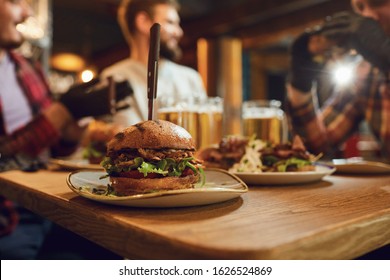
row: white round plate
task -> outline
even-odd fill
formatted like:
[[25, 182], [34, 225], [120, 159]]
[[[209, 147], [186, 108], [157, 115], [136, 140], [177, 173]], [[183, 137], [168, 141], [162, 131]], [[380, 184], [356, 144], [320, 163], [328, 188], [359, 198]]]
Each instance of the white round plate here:
[[337, 173], [361, 174], [381, 174], [390, 173], [390, 165], [385, 163], [380, 162], [370, 161], [355, 159], [334, 159], [331, 164], [337, 169]]
[[295, 172], [274, 172], [252, 173], [236, 172], [234, 174], [241, 178], [243, 181], [249, 185], [288, 185], [295, 184], [308, 183], [317, 181], [321, 180], [324, 176], [332, 174], [337, 168], [330, 166], [320, 164], [322, 165], [316, 165], [315, 171]]
[[86, 159], [64, 159], [52, 158], [49, 163], [57, 165], [62, 168], [68, 170], [78, 170], [82, 169], [95, 170], [104, 170], [104, 168], [98, 164], [90, 164], [88, 160]]
[[239, 196], [248, 191], [248, 188], [244, 182], [234, 175], [223, 170], [215, 169], [205, 169], [206, 183], [203, 187], [196, 187], [192, 189], [165, 191], [121, 197], [112, 195], [96, 194], [97, 190], [104, 192], [109, 184], [109, 178], [100, 179], [100, 177], [107, 174], [103, 171], [77, 171], [70, 173], [67, 179], [67, 183], [71, 190], [83, 197], [96, 201], [108, 204], [125, 206], [140, 207], [172, 207], [195, 206], [211, 204], [230, 200]]

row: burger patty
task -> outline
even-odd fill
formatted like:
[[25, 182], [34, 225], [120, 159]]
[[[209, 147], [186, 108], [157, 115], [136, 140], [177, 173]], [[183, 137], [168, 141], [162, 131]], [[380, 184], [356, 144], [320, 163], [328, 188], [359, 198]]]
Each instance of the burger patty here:
[[111, 177], [124, 177], [138, 179], [146, 178], [151, 179], [163, 178], [172, 176], [177, 177], [185, 177], [198, 174], [199, 168], [201, 167], [200, 162], [193, 157], [193, 151], [189, 150], [165, 149], [166, 150], [141, 149], [143, 148], [136, 149], [123, 149], [116, 152], [109, 152], [106, 158], [102, 163], [103, 166]]
[[111, 186], [115, 191], [116, 196], [124, 196], [140, 194], [148, 193], [165, 190], [164, 191], [181, 189], [185, 189], [194, 188], [194, 184], [195, 184], [199, 181], [200, 175], [198, 174], [193, 174], [188, 176], [182, 177], [171, 177], [159, 178], [158, 180], [146, 178], [136, 179], [132, 178], [116, 177], [110, 177]]
[[122, 164], [126, 162], [133, 162], [134, 158], [141, 157], [147, 161], [158, 161], [166, 158], [170, 158], [176, 161], [179, 161], [184, 158], [193, 157], [194, 152], [190, 150], [163, 149], [156, 150], [154, 149], [145, 149], [139, 148], [141, 149], [124, 149], [117, 151], [111, 152], [110, 151], [108, 155], [111, 159], [114, 164]]

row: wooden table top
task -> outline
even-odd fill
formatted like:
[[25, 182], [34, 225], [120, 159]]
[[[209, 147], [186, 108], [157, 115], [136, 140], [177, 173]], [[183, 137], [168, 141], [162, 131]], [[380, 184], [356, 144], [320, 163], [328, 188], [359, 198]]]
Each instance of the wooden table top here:
[[144, 259], [351, 259], [390, 243], [390, 175], [363, 176], [331, 175], [318, 182], [292, 186], [249, 186], [249, 191], [238, 198], [221, 203], [196, 207], [149, 209], [107, 205], [80, 197], [69, 189], [66, 183], [66, 178], [69, 172], [43, 170], [35, 173], [12, 171], [0, 173], [0, 193], [18, 202], [27, 208], [127, 258]]

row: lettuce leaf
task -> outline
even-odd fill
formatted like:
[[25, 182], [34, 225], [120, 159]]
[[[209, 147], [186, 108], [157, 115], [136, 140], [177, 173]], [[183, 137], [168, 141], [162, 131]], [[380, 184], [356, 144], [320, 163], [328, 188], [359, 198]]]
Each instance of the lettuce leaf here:
[[310, 165], [312, 164], [311, 161], [297, 158], [295, 156], [284, 161], [277, 163], [277, 168], [278, 172], [286, 172], [288, 168], [289, 167], [293, 167], [297, 169], [298, 169], [306, 165]]
[[160, 174], [166, 176], [174, 176], [179, 177], [187, 167], [191, 169], [196, 175], [200, 171], [189, 161], [193, 160], [193, 157], [184, 158], [178, 162], [171, 158], [162, 159], [162, 160], [154, 162], [146, 162], [143, 158], [139, 157], [133, 159], [131, 164], [123, 166], [114, 165], [109, 157], [105, 157], [101, 165], [105, 168], [108, 174], [112, 174], [134, 170], [137, 170], [142, 173], [146, 177], [148, 173], [155, 173]]
[[142, 172], [145, 178], [148, 174], [149, 173], [155, 173], [164, 175], [164, 176], [168, 174], [168, 171], [166, 171], [160, 168], [156, 167], [156, 165], [149, 163], [148, 163], [144, 161], [141, 165], [141, 166], [136, 169], [138, 170], [141, 174]]

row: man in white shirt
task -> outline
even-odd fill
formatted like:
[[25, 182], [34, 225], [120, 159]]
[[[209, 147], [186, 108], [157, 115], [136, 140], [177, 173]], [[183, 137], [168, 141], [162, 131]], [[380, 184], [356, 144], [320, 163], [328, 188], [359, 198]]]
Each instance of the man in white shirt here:
[[157, 94], [157, 99], [172, 100], [177, 101], [190, 98], [201, 99], [206, 98], [206, 94], [202, 80], [198, 72], [191, 68], [172, 62], [181, 57], [181, 50], [178, 43], [183, 34], [178, 13], [179, 5], [176, 0], [123, 0], [118, 10], [118, 20], [122, 30], [130, 49], [130, 57], [118, 62], [103, 70], [102, 77], [113, 76], [116, 81], [120, 81], [126, 79], [130, 82], [134, 92], [133, 96], [129, 98], [130, 109], [118, 112], [114, 117], [114, 122], [127, 126], [147, 119], [148, 115], [147, 84], [147, 69], [150, 38], [150, 28], [155, 23], [161, 24], [160, 35], [160, 57], [158, 73]]

